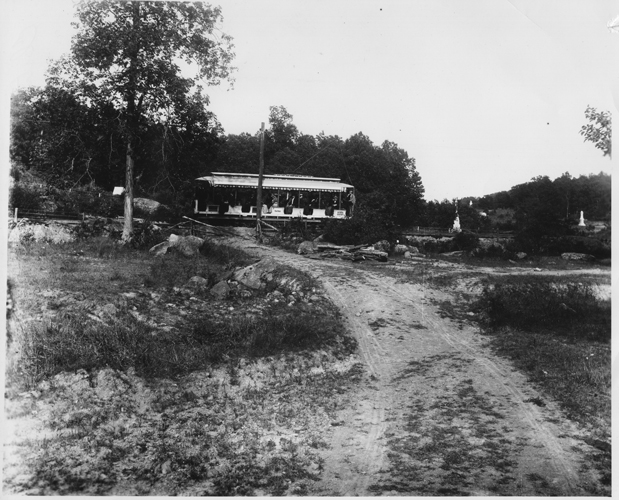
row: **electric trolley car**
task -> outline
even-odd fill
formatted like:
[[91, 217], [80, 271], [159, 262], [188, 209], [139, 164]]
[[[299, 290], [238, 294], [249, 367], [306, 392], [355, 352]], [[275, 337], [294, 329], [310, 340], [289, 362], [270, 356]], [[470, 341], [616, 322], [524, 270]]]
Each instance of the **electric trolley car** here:
[[[266, 221], [285, 221], [295, 217], [317, 222], [327, 219], [344, 219], [350, 216], [355, 205], [354, 186], [340, 182], [337, 178], [329, 178], [289, 175], [264, 175], [262, 187], [262, 219]], [[212, 172], [205, 176], [198, 178], [194, 206], [194, 215], [213, 220], [244, 220], [257, 218], [257, 198], [258, 174]]]

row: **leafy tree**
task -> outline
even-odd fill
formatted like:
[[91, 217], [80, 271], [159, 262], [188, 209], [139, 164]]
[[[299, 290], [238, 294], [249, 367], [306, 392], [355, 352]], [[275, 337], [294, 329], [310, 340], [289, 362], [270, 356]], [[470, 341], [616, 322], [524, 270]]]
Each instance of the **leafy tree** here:
[[10, 149], [10, 158], [29, 169], [34, 163], [35, 152], [41, 136], [40, 121], [34, 108], [31, 103], [37, 94], [37, 89], [33, 87], [27, 89], [23, 89], [11, 96], [11, 123], [10, 134], [11, 138]]
[[122, 171], [122, 159], [117, 147], [121, 137], [114, 124], [117, 114], [111, 106], [87, 106], [66, 89], [48, 85], [43, 88], [31, 88], [17, 92], [12, 98], [11, 123], [11, 159], [27, 169], [34, 169], [40, 177], [52, 186], [62, 189], [72, 188], [79, 184], [96, 183], [109, 189], [116, 178], [120, 178]]
[[588, 106], [585, 112], [585, 116], [590, 123], [582, 126], [580, 132], [585, 141], [590, 141], [599, 149], [603, 152], [604, 156], [612, 157], [612, 116], [610, 112], [606, 111], [602, 111], [598, 112], [595, 108]]
[[[180, 111], [190, 98], [195, 102], [207, 102], [198, 83], [215, 84], [230, 77], [231, 63], [233, 56], [231, 37], [220, 32], [221, 9], [200, 3], [172, 2], [112, 1], [84, 2], [77, 5], [77, 32], [72, 41], [71, 54], [57, 63], [51, 70], [48, 80], [51, 85], [68, 89], [86, 103], [110, 102], [118, 112], [118, 121], [124, 142], [126, 178], [124, 241], [130, 241], [133, 233], [133, 204], [134, 168], [143, 133], [150, 123], [168, 124], [178, 121]], [[182, 76], [180, 68], [181, 60], [197, 70], [196, 77]]]
[[447, 228], [451, 228], [454, 222], [456, 214], [456, 209], [453, 202], [446, 199], [440, 202], [436, 200], [429, 201], [425, 203], [423, 215], [419, 224], [426, 227]]
[[258, 167], [260, 147], [260, 141], [258, 136], [245, 133], [236, 135], [234, 134], [229, 134], [224, 138], [217, 155], [216, 159], [217, 171], [229, 172], [252, 173], [258, 173]]
[[593, 219], [610, 220], [611, 216], [612, 191], [611, 180], [611, 175], [601, 172], [599, 174], [586, 176], [582, 175], [577, 178], [572, 180], [573, 188], [573, 193], [574, 223], [579, 215], [580, 211], [583, 211], [586, 219]]
[[[270, 109], [269, 121], [270, 127], [265, 133], [265, 150], [269, 148], [273, 151], [280, 151], [286, 148], [294, 149], [299, 133], [297, 127], [292, 123], [293, 116], [288, 112], [284, 106], [271, 106]], [[267, 140], [269, 145], [267, 148]]]

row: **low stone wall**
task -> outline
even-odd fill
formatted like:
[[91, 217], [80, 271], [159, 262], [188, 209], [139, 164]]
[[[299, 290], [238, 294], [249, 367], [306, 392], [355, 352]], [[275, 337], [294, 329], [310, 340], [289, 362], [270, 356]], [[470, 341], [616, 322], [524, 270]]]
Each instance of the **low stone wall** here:
[[73, 241], [77, 238], [70, 227], [59, 223], [35, 223], [27, 219], [19, 219], [17, 222], [9, 221], [8, 229], [9, 227], [8, 243], [15, 243], [32, 241], [52, 243], [63, 243]]

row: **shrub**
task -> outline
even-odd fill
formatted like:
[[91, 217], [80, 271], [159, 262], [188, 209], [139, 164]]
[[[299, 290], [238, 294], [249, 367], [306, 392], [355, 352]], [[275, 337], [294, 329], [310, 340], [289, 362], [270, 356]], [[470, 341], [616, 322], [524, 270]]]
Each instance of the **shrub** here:
[[463, 250], [468, 251], [472, 250], [477, 247], [479, 243], [479, 239], [477, 235], [468, 231], [462, 231], [457, 233], [453, 239], [453, 243], [454, 247], [458, 250]]
[[447, 252], [453, 250], [453, 243], [451, 238], [430, 238], [426, 239], [420, 240], [414, 242], [421, 252], [428, 254], [434, 254]]
[[141, 223], [134, 223], [133, 239], [131, 241], [131, 245], [137, 249], [148, 249], [166, 240], [164, 235], [161, 230], [148, 221]]
[[284, 224], [280, 232], [282, 238], [300, 237], [304, 240], [312, 240], [317, 236], [314, 232], [312, 224], [308, 224], [300, 218], [295, 219], [291, 219]]
[[83, 239], [108, 235], [115, 239], [119, 238], [121, 233], [120, 230], [110, 233], [110, 229], [105, 219], [99, 218], [81, 222], [73, 227], [73, 231], [79, 239]]
[[200, 254], [207, 257], [212, 262], [223, 266], [228, 269], [248, 265], [253, 261], [249, 254], [240, 249], [239, 249], [232, 246], [217, 244], [206, 239], [200, 248]]
[[607, 258], [611, 257], [611, 247], [598, 239], [584, 236], [565, 236], [556, 238], [543, 238], [542, 243], [547, 252], [552, 255], [559, 255], [565, 252], [572, 252], [590, 254], [598, 258]]
[[324, 236], [326, 240], [338, 244], [359, 244], [372, 243], [383, 240], [391, 241], [395, 241], [395, 237], [398, 231], [393, 222], [380, 213], [364, 207], [358, 207], [351, 218], [343, 220], [330, 220], [326, 223], [325, 228]]
[[13, 184], [13, 185], [10, 191], [9, 198], [9, 205], [11, 209], [17, 208], [20, 209], [34, 210], [35, 211], [41, 209], [42, 191], [33, 185], [22, 184], [17, 182]]

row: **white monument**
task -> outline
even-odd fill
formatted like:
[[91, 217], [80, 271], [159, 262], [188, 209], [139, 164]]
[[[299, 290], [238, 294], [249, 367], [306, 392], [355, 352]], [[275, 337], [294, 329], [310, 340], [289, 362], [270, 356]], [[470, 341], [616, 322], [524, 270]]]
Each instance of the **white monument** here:
[[458, 211], [458, 200], [456, 197], [454, 200], [456, 215], [453, 225], [452, 231], [455, 232], [459, 232], [461, 231], [460, 222]]
[[584, 214], [582, 210], [580, 213], [580, 220], [578, 226], [581, 227], [585, 227], [586, 225], [584, 219]]
[[460, 232], [461, 230], [459, 216], [457, 213], [453, 225], [453, 231], [456, 232]]

